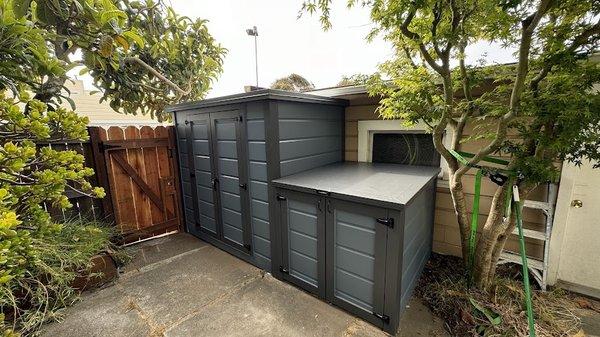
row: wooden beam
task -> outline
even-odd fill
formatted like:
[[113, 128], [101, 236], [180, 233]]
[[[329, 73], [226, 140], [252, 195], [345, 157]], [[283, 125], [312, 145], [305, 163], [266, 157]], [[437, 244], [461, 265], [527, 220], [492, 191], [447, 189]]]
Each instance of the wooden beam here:
[[111, 151], [125, 149], [133, 148], [140, 149], [138, 148], [155, 147], [165, 147], [169, 146], [169, 138], [149, 138], [147, 139], [135, 139], [113, 140], [107, 140], [102, 143], [105, 151]]
[[107, 167], [106, 158], [104, 154], [101, 150], [101, 143], [102, 141], [99, 127], [89, 127], [88, 132], [90, 136], [90, 144], [91, 146], [94, 164], [94, 168], [98, 183], [104, 190], [106, 194], [104, 198], [102, 198], [102, 212], [106, 220], [110, 222], [114, 220], [114, 211], [112, 202], [110, 185]]
[[150, 199], [155, 205], [161, 209], [164, 209], [163, 201], [138, 174], [134, 168], [128, 163], [122, 152], [113, 152], [109, 154], [114, 158], [116, 163], [125, 171], [140, 188]]

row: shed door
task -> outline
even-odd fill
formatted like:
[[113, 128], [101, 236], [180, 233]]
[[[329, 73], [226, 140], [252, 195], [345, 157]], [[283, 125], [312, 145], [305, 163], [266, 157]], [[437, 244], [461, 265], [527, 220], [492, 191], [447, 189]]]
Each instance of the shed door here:
[[213, 170], [211, 180], [211, 185], [215, 194], [216, 206], [217, 235], [219, 239], [242, 250], [249, 252], [251, 248], [251, 229], [249, 215], [249, 204], [248, 193], [246, 137], [242, 122], [242, 117], [239, 110], [231, 110], [211, 114], [211, 135], [213, 153], [212, 160]]
[[212, 184], [213, 169], [212, 160], [212, 152], [210, 126], [210, 119], [208, 114], [201, 114], [190, 117], [188, 132], [189, 151], [188, 152], [191, 182], [194, 187], [192, 190], [192, 198], [196, 201], [194, 202], [195, 222], [202, 232], [218, 237], [218, 233], [215, 206], [216, 208], [215, 195]]
[[353, 313], [379, 327], [383, 327], [386, 322], [384, 314], [384, 298], [387, 227], [377, 221], [387, 219], [387, 209], [352, 203], [329, 198], [327, 202], [327, 221], [326, 225], [327, 249], [327, 300]]
[[323, 210], [325, 199], [316, 195], [283, 190], [280, 190], [278, 195], [281, 219], [282, 245], [283, 256], [281, 269], [283, 278], [311, 292], [324, 298], [325, 293], [325, 214]]

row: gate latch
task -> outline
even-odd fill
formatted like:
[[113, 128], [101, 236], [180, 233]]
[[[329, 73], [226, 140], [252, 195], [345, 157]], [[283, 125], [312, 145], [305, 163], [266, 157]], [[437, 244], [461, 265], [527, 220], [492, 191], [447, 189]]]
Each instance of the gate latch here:
[[278, 194], [276, 197], [276, 198], [278, 201], [282, 201], [286, 200], [286, 197], [283, 196]]
[[289, 274], [289, 270], [288, 269], [283, 267], [284, 266], [280, 266], [279, 268], [280, 272], [284, 273], [285, 274]]
[[377, 222], [386, 226], [390, 228], [394, 228], [394, 218], [377, 218], [376, 220]]

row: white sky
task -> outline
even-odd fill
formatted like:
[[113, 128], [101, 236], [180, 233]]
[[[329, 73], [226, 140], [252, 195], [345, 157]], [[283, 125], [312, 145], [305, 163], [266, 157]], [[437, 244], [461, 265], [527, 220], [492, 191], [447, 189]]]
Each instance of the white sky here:
[[[207, 18], [209, 31], [221, 45], [228, 49], [224, 64], [224, 72], [214, 84], [208, 96], [213, 97], [242, 92], [244, 85], [255, 84], [254, 55], [254, 38], [246, 34], [245, 30], [255, 25], [259, 28], [258, 51], [259, 85], [267, 88], [276, 79], [294, 72], [304, 76], [318, 88], [336, 85], [343, 75], [351, 75], [357, 73], [375, 73], [378, 64], [389, 58], [392, 54], [391, 47], [380, 38], [370, 43], [365, 41], [365, 37], [371, 28], [368, 9], [358, 8], [346, 9], [346, 0], [334, 0], [331, 15], [333, 28], [326, 32], [322, 30], [317, 17], [304, 14], [299, 20], [297, 16], [303, 0], [169, 0], [178, 13], [194, 18]], [[468, 61], [473, 62], [487, 54], [486, 59], [491, 62], [511, 62], [514, 58], [511, 52], [482, 42], [470, 50]], [[91, 86], [89, 79], [83, 78], [87, 88]]]

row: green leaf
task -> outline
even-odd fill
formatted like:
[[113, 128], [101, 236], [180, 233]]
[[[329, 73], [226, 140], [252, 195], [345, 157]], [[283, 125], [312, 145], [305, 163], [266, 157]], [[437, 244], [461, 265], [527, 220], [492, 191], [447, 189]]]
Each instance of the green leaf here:
[[468, 298], [470, 302], [476, 310], [482, 313], [489, 321], [493, 326], [497, 326], [501, 324], [502, 320], [500, 315], [497, 313], [488, 308], [483, 306], [471, 297]]
[[135, 32], [131, 30], [127, 31], [124, 31], [122, 35], [127, 38], [131, 40], [135, 43], [141, 48], [143, 48], [145, 44], [143, 38]]
[[114, 9], [116, 10], [111, 10], [105, 11], [101, 14], [100, 21], [101, 25], [105, 24], [111, 20], [115, 19], [120, 18], [127, 20], [127, 16], [123, 11]]
[[30, 7], [31, 1], [32, 0], [13, 0], [12, 5], [13, 11], [17, 19], [24, 17], [28, 12]]

